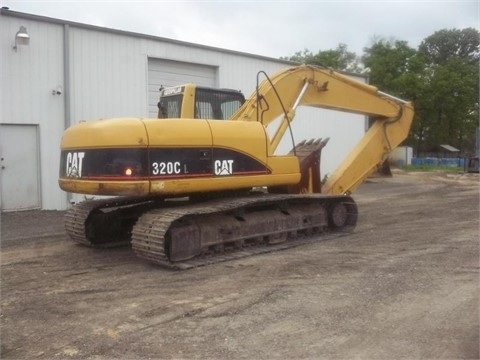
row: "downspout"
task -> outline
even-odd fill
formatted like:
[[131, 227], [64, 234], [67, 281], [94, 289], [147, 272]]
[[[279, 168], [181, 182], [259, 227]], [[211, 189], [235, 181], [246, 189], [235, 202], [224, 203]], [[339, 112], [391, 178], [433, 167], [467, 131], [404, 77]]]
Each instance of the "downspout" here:
[[[71, 126], [71, 110], [70, 112], [71, 104], [70, 91], [71, 87], [70, 80], [70, 41], [69, 36], [70, 32], [70, 28], [69, 24], [64, 24], [63, 41], [64, 44], [63, 49], [63, 56], [64, 78], [64, 130]], [[67, 204], [72, 204], [72, 194], [69, 192], [67, 192]]]

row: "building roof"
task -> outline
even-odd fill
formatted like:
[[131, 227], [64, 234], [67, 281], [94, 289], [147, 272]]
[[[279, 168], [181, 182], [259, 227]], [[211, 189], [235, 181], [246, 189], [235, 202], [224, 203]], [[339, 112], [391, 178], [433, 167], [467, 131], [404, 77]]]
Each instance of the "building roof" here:
[[440, 147], [448, 151], [453, 152], [460, 152], [460, 150], [450, 145], [444, 144], [446, 145], [440, 145]]

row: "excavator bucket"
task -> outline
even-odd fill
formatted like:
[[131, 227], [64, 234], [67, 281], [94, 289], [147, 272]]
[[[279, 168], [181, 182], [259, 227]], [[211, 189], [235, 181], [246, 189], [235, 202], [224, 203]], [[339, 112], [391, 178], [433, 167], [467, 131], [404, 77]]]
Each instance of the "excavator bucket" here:
[[321, 186], [320, 165], [321, 151], [326, 145], [330, 138], [323, 139], [319, 138], [319, 139], [304, 140], [298, 144], [290, 151], [288, 155], [295, 155], [299, 160], [301, 176], [300, 182], [297, 184], [284, 187], [269, 187], [269, 192], [274, 193], [288, 193], [292, 194], [309, 193], [321, 193]]
[[376, 171], [372, 173], [371, 177], [392, 177], [392, 174], [389, 159], [386, 159], [383, 163], [379, 165]]

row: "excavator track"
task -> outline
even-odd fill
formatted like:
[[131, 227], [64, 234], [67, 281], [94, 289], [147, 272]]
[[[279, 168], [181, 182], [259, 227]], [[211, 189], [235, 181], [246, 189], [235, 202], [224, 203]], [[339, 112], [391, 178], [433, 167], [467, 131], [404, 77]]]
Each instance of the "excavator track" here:
[[242, 197], [224, 198], [193, 203], [187, 200], [177, 199], [165, 201], [155, 198], [123, 197], [82, 202], [71, 208], [65, 215], [65, 227], [68, 234], [74, 242], [96, 248], [106, 248], [131, 244], [134, 251], [139, 257], [167, 268], [176, 269], [186, 269], [294, 247], [322, 239], [327, 239], [341, 235], [353, 230], [356, 224], [358, 214], [356, 204], [350, 196], [334, 196], [318, 194], [293, 195], [287, 194], [267, 194], [259, 192]]
[[74, 242], [91, 247], [105, 248], [128, 245], [131, 240], [131, 230], [136, 220], [142, 213], [156, 204], [155, 200], [151, 198], [127, 197], [118, 197], [105, 200], [94, 200], [82, 202], [75, 205], [66, 212], [65, 217], [65, 228], [68, 235]]
[[240, 198], [222, 199], [196, 204], [178, 202], [171, 206], [153, 209], [141, 215], [132, 230], [132, 248], [139, 257], [162, 266], [174, 269], [187, 269], [210, 264], [293, 247], [318, 240], [320, 233], [323, 239], [338, 236], [354, 229], [358, 217], [357, 206], [350, 196], [333, 196], [317, 194], [304, 195], [265, 194]]

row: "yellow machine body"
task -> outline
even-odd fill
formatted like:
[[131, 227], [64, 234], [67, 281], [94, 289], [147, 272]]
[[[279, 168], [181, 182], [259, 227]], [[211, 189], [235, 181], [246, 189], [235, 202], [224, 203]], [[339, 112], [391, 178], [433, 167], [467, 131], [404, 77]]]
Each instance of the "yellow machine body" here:
[[[62, 164], [59, 180], [60, 187], [67, 192], [97, 195], [160, 195], [166, 196], [260, 187], [290, 186], [299, 183], [301, 176], [301, 160], [294, 153], [283, 156], [273, 154], [294, 116], [297, 106], [312, 106], [369, 115], [375, 120], [372, 126], [350, 154], [332, 175], [322, 189], [323, 193], [342, 194], [352, 192], [384, 161], [390, 152], [406, 138], [413, 118], [413, 108], [411, 104], [382, 93], [372, 86], [355, 81], [346, 76], [330, 70], [311, 66], [300, 66], [281, 71], [262, 83], [256, 92], [225, 121], [213, 120], [202, 117], [195, 99], [194, 85], [187, 85], [166, 89], [167, 94], [182, 94], [183, 98], [179, 105], [176, 119], [113, 119], [80, 123], [66, 130], [62, 139]], [[95, 162], [88, 165], [92, 158], [98, 158], [97, 151], [110, 149], [110, 156], [105, 155], [104, 163]], [[271, 139], [266, 129], [279, 117], [283, 118]], [[128, 152], [134, 153], [143, 148], [141, 159], [131, 158]], [[217, 110], [208, 108], [202, 112], [212, 116]], [[311, 192], [311, 186], [297, 190], [301, 192]], [[115, 151], [119, 151], [121, 155], [115, 156]], [[116, 166], [123, 162], [123, 168]], [[109, 172], [102, 169], [109, 166]]]
[[[59, 182], [62, 189], [69, 192], [96, 195], [125, 195], [136, 196], [155, 195], [164, 196], [268, 186], [287, 185], [298, 183], [300, 179], [298, 159], [294, 155], [276, 156], [267, 156], [267, 135], [262, 123], [245, 121], [233, 122], [212, 120], [184, 119], [144, 119], [122, 118], [88, 123], [81, 123], [65, 132], [61, 144], [66, 158], [78, 157], [76, 167], [80, 172], [71, 173], [71, 163], [65, 163], [65, 172], [73, 175], [60, 177]], [[151, 173], [137, 176], [131, 164], [125, 164], [116, 174], [90, 174], [86, 173], [85, 153], [101, 149], [109, 149], [135, 152], [139, 149], [144, 149], [147, 153], [148, 163], [142, 165], [150, 167]], [[204, 162], [204, 172], [190, 170], [188, 166], [191, 161]], [[163, 150], [170, 152], [167, 158], [156, 159], [154, 154]], [[242, 167], [235, 164], [243, 159], [252, 162]], [[190, 159], [184, 157], [190, 154]], [[217, 152], [221, 153], [214, 158]]]

